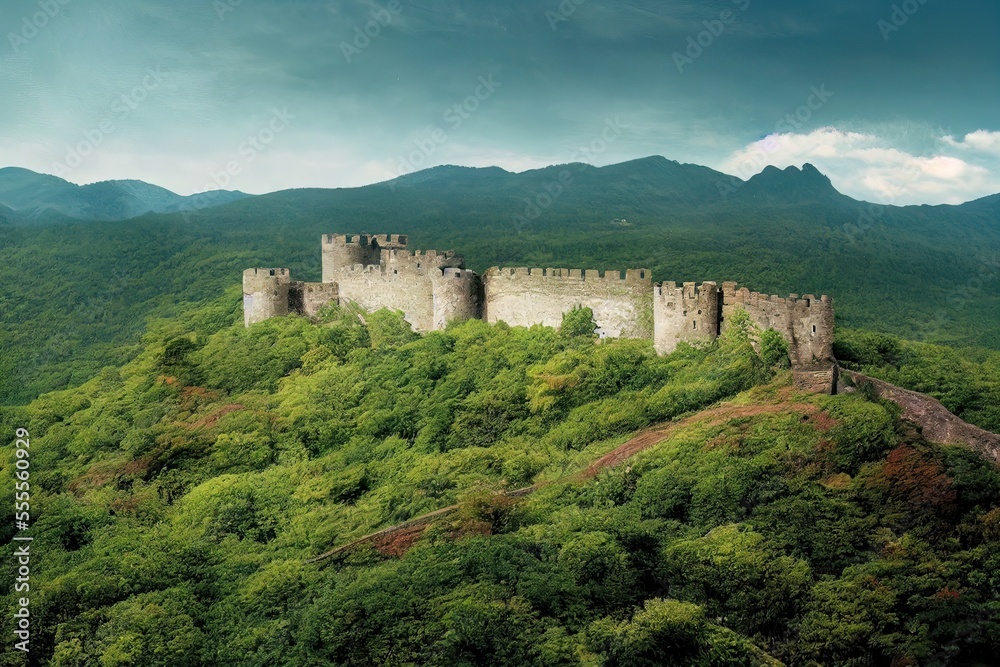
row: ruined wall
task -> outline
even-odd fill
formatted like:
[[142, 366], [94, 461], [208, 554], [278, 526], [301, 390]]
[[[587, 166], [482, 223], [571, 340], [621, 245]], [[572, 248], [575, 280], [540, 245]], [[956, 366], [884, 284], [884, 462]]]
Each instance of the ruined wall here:
[[331, 234], [323, 235], [321, 243], [322, 253], [322, 282], [335, 282], [335, 275], [344, 269], [348, 269], [358, 264], [365, 266], [380, 264], [382, 249], [405, 249], [409, 238], [405, 235], [389, 235], [353, 234], [345, 235]]
[[384, 308], [403, 311], [405, 318], [416, 331], [426, 332], [434, 329], [433, 285], [428, 275], [416, 275], [410, 271], [388, 270], [380, 266], [365, 266], [357, 265], [350, 269], [346, 269], [335, 277], [339, 290], [339, 298], [341, 305], [356, 304], [368, 311], [373, 312]]
[[723, 300], [721, 330], [725, 330], [727, 320], [737, 308], [744, 308], [755, 323], [763, 329], [772, 328], [782, 334], [788, 343], [790, 356], [793, 366], [810, 366], [816, 363], [833, 359], [833, 342], [834, 314], [832, 301], [826, 294], [817, 299], [811, 293], [800, 298], [796, 293], [784, 298], [751, 292], [746, 288], [738, 289], [736, 282], [725, 282], [723, 286]]
[[579, 305], [592, 308], [601, 337], [651, 338], [653, 334], [653, 313], [651, 272], [647, 269], [636, 269], [627, 271], [624, 279], [619, 271], [607, 271], [602, 275], [598, 270], [521, 268], [499, 268], [493, 267], [484, 276], [484, 312], [486, 320], [491, 323], [503, 321], [512, 326], [529, 326], [536, 323], [559, 328], [564, 313]]
[[289, 314], [289, 300], [290, 278], [288, 269], [282, 268], [255, 268], [244, 271], [243, 278], [244, 308], [244, 321], [246, 326], [274, 317], [283, 316]]
[[406, 319], [416, 331], [425, 332], [441, 329], [451, 320], [462, 320], [481, 316], [481, 283], [477, 274], [462, 268], [463, 260], [452, 252], [422, 251], [411, 252], [404, 249], [389, 248], [380, 250], [378, 264], [365, 266], [360, 264], [334, 271], [329, 277], [338, 287], [338, 294], [341, 304], [354, 303], [371, 312], [383, 308], [403, 311]]
[[356, 304], [371, 312], [383, 308], [401, 311], [416, 331], [427, 332], [444, 328], [449, 322], [477, 318], [519, 326], [543, 325], [559, 328], [563, 315], [577, 305], [591, 308], [602, 337], [650, 338], [660, 355], [673, 351], [679, 342], [711, 341], [724, 331], [736, 309], [744, 309], [759, 327], [776, 329], [786, 339], [797, 382], [810, 387], [826, 387], [837, 384], [836, 369], [831, 367], [834, 320], [833, 304], [828, 296], [792, 295], [787, 298], [759, 294], [727, 281], [720, 290], [715, 282], [653, 285], [649, 269], [631, 269], [626, 272], [568, 269], [491, 268], [483, 278], [465, 269], [463, 259], [451, 251], [410, 252], [406, 235], [335, 234], [322, 236], [323, 283], [292, 282], [287, 269], [250, 269], [243, 273], [245, 325], [293, 312], [315, 317], [320, 309], [332, 301]]
[[708, 281], [697, 287], [694, 282], [686, 282], [679, 288], [673, 281], [655, 285], [653, 289], [654, 321], [654, 347], [659, 354], [667, 354], [673, 351], [680, 341], [691, 342], [713, 340], [718, 336], [720, 320], [719, 290], [716, 283]]
[[292, 281], [289, 293], [289, 311], [312, 318], [316, 317], [321, 309], [332, 302], [338, 302], [339, 292], [337, 283], [309, 283]]
[[432, 279], [434, 329], [443, 329], [451, 321], [459, 322], [471, 319], [482, 319], [483, 284], [481, 278], [473, 271], [456, 268], [445, 268], [432, 273]]

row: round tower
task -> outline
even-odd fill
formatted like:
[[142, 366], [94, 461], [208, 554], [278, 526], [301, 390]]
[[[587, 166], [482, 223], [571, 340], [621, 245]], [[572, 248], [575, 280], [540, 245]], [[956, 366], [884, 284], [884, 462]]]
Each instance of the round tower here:
[[385, 246], [405, 248], [405, 236], [379, 236], [368, 234], [352, 234], [346, 235], [330, 234], [322, 236], [322, 282], [337, 282], [337, 277], [343, 269], [359, 264], [363, 266], [379, 265], [381, 257], [381, 251]]
[[289, 270], [285, 268], [256, 268], [246, 270], [243, 275], [244, 311], [244, 321], [246, 326], [275, 317], [287, 315], [289, 311], [289, 291], [291, 282]]
[[431, 272], [432, 279], [433, 295], [434, 329], [441, 330], [451, 321], [464, 321], [470, 319], [478, 319], [482, 317], [482, 280], [474, 271], [457, 268], [443, 268]]

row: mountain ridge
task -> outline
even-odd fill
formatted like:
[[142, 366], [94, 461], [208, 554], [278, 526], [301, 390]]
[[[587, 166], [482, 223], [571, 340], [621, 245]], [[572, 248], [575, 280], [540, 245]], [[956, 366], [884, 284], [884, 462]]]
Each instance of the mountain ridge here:
[[106, 180], [80, 186], [54, 175], [42, 174], [20, 167], [0, 168], [0, 203], [29, 220], [57, 221], [60, 216], [85, 221], [108, 221], [127, 220], [149, 213], [165, 213], [195, 210], [237, 201], [252, 196], [238, 191], [215, 191], [189, 196], [179, 195], [165, 188], [136, 179]]
[[386, 183], [343, 189], [296, 189], [245, 198], [208, 209], [144, 215], [124, 221], [81, 221], [49, 215], [49, 224], [34, 224], [19, 213], [0, 226], [0, 281], [9, 287], [0, 299], [0, 337], [11, 352], [0, 364], [0, 384], [8, 366], [7, 401], [22, 401], [47, 390], [77, 384], [116, 359], [139, 339], [149, 317], [170, 317], [181, 308], [236, 290], [246, 267], [283, 267], [305, 282], [320, 280], [318, 240], [323, 233], [408, 233], [412, 249], [457, 250], [469, 268], [482, 273], [493, 265], [601, 269], [647, 268], [661, 281], [736, 281], [767, 294], [828, 294], [835, 300], [838, 327], [857, 327], [950, 345], [1000, 348], [1000, 293], [989, 284], [1000, 271], [992, 249], [1000, 248], [999, 195], [956, 206], [888, 206], [859, 202], [836, 192], [821, 173], [810, 168], [775, 169], [726, 193], [734, 178], [705, 167], [654, 157], [602, 168], [581, 164], [560, 165], [514, 174], [498, 168], [441, 167], [426, 171], [403, 188]]

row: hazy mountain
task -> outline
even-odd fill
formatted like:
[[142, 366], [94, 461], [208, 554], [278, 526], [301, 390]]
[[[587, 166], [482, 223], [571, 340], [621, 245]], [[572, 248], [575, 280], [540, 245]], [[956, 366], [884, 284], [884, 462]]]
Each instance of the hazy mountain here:
[[18, 212], [27, 220], [57, 220], [62, 217], [91, 221], [96, 220], [127, 220], [150, 212], [165, 213], [211, 207], [249, 197], [244, 193], [233, 191], [215, 191], [195, 196], [181, 196], [164, 188], [136, 180], [114, 180], [79, 186], [52, 175], [40, 174], [26, 169], [11, 167], [0, 169], [0, 203]]
[[[41, 391], [80, 382], [128, 352], [152, 316], [170, 316], [238, 287], [244, 267], [289, 267], [297, 279], [319, 280], [321, 233], [386, 232], [409, 234], [412, 249], [454, 249], [465, 257], [468, 266], [481, 272], [493, 265], [609, 269], [650, 268], [656, 281], [734, 280], [767, 294], [825, 293], [835, 298], [838, 326], [862, 327], [933, 342], [1000, 348], [1000, 224], [1000, 194], [958, 206], [882, 206], [856, 201], [837, 192], [825, 176], [812, 167], [767, 170], [745, 182], [701, 166], [652, 157], [604, 167], [568, 163], [515, 174], [496, 168], [438, 167], [361, 188], [291, 190], [247, 198], [194, 213], [149, 214], [129, 220], [0, 226], [0, 330], [13, 380], [7, 400], [25, 400]], [[132, 200], [156, 199], [159, 188], [132, 185]], [[55, 192], [59, 179], [21, 174]], [[120, 184], [96, 184], [85, 192], [122, 192]]]
[[7, 225], [14, 224], [18, 219], [17, 214], [12, 210], [6, 206], [0, 205], [0, 225]]

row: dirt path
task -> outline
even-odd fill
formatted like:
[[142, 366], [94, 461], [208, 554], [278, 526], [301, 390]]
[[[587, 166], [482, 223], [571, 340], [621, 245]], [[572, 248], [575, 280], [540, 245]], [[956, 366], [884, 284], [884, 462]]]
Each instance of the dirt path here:
[[[711, 426], [720, 424], [733, 419], [764, 414], [787, 413], [798, 413], [815, 420], [817, 429], [825, 430], [835, 423], [814, 404], [785, 402], [777, 404], [759, 405], [738, 405], [724, 404], [702, 411], [676, 422], [667, 422], [648, 427], [624, 443], [595, 461], [583, 471], [566, 479], [582, 480], [591, 479], [606, 469], [615, 467], [644, 451], [664, 441], [676, 431], [694, 423], [704, 422]], [[364, 544], [371, 544], [384, 555], [402, 556], [434, 519], [448, 515], [458, 509], [459, 505], [453, 505], [420, 516], [397, 525], [377, 531], [307, 560], [307, 564], [318, 562]], [[543, 485], [539, 484], [515, 490], [502, 492], [509, 497], [521, 497], [529, 495]]]

